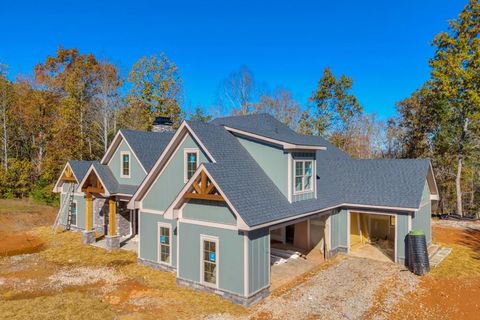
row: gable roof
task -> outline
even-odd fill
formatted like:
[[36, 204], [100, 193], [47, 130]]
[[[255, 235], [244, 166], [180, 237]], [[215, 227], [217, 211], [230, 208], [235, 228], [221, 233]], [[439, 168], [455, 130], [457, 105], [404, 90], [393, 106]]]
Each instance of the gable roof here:
[[174, 134], [173, 132], [151, 132], [122, 129], [117, 132], [117, 133], [100, 163], [104, 164], [108, 164], [108, 163], [115, 153], [122, 140], [124, 140], [143, 169], [147, 173], [149, 172], [162, 152], [168, 144]]
[[295, 145], [307, 146], [326, 147], [325, 140], [319, 137], [303, 135], [297, 133], [287, 126], [279, 121], [269, 114], [263, 113], [262, 114], [258, 114], [239, 116], [234, 116], [219, 118], [212, 120], [211, 123], [217, 125], [235, 129], [268, 138], [281, 141]]
[[62, 176], [67, 167], [70, 167], [74, 176], [78, 183], [83, 179], [87, 171], [90, 166], [94, 161], [87, 161], [69, 160], [66, 164], [61, 173], [53, 189], [53, 192], [59, 192], [60, 184]]
[[128, 130], [122, 129], [121, 131], [130, 146], [147, 172], [149, 172], [162, 152], [168, 144], [174, 134], [173, 132], [151, 132]]
[[89, 175], [94, 172], [102, 184], [104, 188], [107, 195], [131, 195], [137, 190], [138, 186], [134, 185], [123, 184], [119, 184], [117, 180], [113, 174], [108, 166], [100, 163], [97, 161], [93, 161], [85, 173], [83, 179], [78, 183], [80, 184], [79, 189], [81, 190], [82, 186], [85, 182]]

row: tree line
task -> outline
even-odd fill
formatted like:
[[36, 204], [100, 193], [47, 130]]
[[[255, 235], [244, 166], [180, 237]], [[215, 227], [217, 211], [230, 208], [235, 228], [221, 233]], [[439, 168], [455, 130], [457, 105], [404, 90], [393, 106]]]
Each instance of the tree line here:
[[59, 48], [56, 53], [35, 66], [30, 77], [18, 77], [12, 81], [7, 78], [8, 67], [0, 64], [0, 164], [0, 197], [32, 197], [49, 203], [55, 200], [50, 191], [66, 161], [70, 159], [89, 160], [100, 160], [116, 132], [121, 128], [150, 130], [155, 116], [170, 116], [176, 128], [186, 118], [208, 122], [215, 116], [231, 114], [239, 115], [267, 112], [301, 134], [322, 135], [355, 158], [431, 158], [436, 176], [441, 198], [438, 212], [478, 215], [480, 200], [477, 196], [480, 188], [479, 174], [480, 124], [480, 7], [477, 0], [471, 0], [455, 20], [449, 21], [449, 30], [440, 33], [433, 39], [434, 55], [428, 62], [431, 70], [429, 79], [410, 96], [398, 102], [396, 116], [381, 121], [374, 113], [367, 113], [353, 92], [353, 79], [346, 75], [335, 75], [330, 68], [326, 67], [308, 101], [302, 103], [295, 100], [290, 90], [284, 87], [269, 88], [265, 83], [258, 81], [250, 69], [244, 66], [228, 75], [218, 86], [214, 105], [194, 108], [193, 112], [185, 112], [183, 81], [178, 66], [163, 53], [141, 58], [134, 64], [126, 77], [122, 77], [115, 63], [72, 49]]

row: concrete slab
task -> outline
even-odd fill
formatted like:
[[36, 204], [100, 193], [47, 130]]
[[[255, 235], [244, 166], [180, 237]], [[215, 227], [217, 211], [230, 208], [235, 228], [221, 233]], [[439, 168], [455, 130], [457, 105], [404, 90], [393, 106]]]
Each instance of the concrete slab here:
[[441, 247], [440, 249], [436, 251], [430, 259], [430, 266], [432, 267], [436, 267], [441, 264], [442, 261], [451, 253], [452, 249], [450, 248], [445, 247]]
[[393, 263], [392, 259], [381, 250], [377, 247], [371, 244], [366, 244], [356, 248], [353, 250], [351, 250], [349, 254], [356, 257], [363, 258], [371, 259], [373, 260], [385, 262], [391, 262]]

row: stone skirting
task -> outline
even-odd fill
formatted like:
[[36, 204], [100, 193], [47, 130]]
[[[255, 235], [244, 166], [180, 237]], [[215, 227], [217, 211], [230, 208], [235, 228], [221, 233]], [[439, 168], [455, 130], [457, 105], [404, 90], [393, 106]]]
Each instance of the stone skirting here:
[[95, 231], [83, 231], [82, 234], [82, 242], [85, 244], [90, 244], [96, 242], [96, 235]]
[[159, 270], [171, 272], [175, 272], [176, 270], [176, 268], [172, 266], [164, 265], [166, 264], [161, 264], [157, 262], [149, 261], [151, 260], [146, 260], [141, 258], [137, 258], [137, 262], [142, 265], [143, 265]]
[[107, 236], [105, 237], [106, 241], [106, 246], [107, 250], [115, 250], [120, 248], [120, 236], [116, 235], [118, 236]]
[[349, 253], [348, 252], [348, 249], [345, 247], [336, 247], [328, 252], [327, 257], [327, 258], [331, 258], [340, 253], [345, 254]]
[[243, 306], [248, 307], [256, 303], [265, 298], [270, 294], [269, 287], [264, 288], [253, 295], [249, 297], [246, 297], [229, 292], [227, 292], [217, 288], [213, 288], [188, 280], [180, 278], [177, 278], [176, 281], [178, 285], [184, 286], [200, 291], [204, 291], [210, 293], [216, 294], [232, 302]]

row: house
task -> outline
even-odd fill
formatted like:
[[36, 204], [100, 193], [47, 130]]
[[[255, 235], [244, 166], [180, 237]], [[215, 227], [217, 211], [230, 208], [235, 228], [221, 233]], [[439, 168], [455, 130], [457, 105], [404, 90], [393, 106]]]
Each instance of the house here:
[[349, 253], [366, 243], [382, 242], [392, 261], [401, 264], [405, 262], [405, 237], [411, 229], [422, 229], [426, 234], [427, 242], [431, 243], [431, 208], [439, 198], [430, 160], [354, 160], [321, 137], [299, 135], [267, 114], [219, 118], [207, 123], [185, 120], [174, 134], [119, 131], [102, 161], [93, 163], [69, 161], [54, 190], [62, 193], [62, 203], [68, 203], [68, 182], [72, 181], [77, 186], [74, 193], [76, 228], [83, 230], [85, 243], [92, 242], [92, 218], [97, 229], [105, 229], [111, 249], [119, 246], [113, 239], [127, 232], [121, 225], [130, 225], [130, 233], [138, 233], [138, 261], [143, 264], [175, 272], [179, 284], [216, 293], [237, 303], [248, 305], [268, 295], [270, 286], [271, 246], [283, 244], [303, 250], [317, 250], [328, 258], [340, 252]]

